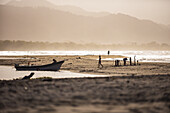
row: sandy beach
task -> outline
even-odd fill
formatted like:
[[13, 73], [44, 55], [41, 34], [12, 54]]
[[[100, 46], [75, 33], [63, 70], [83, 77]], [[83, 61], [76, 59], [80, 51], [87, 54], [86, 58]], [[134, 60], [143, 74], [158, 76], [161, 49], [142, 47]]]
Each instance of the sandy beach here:
[[[61, 70], [66, 70], [81, 73], [95, 74], [110, 75], [120, 76], [135, 75], [166, 75], [170, 74], [170, 63], [157, 63], [149, 62], [145, 63], [143, 62], [139, 62], [140, 65], [134, 66], [135, 65], [130, 66], [129, 63], [130, 62], [127, 62], [127, 66], [123, 66], [123, 61], [121, 61], [121, 66], [115, 67], [114, 61], [108, 60], [102, 60], [103, 68], [98, 68], [98, 57], [100, 56], [94, 55], [86, 55], [82, 56], [74, 55], [69, 55], [61, 56], [63, 55], [59, 55], [57, 56], [6, 56], [0, 57], [0, 65], [3, 65], [14, 66], [14, 64], [27, 65], [28, 65], [28, 62], [30, 62], [30, 65], [41, 65], [51, 63], [52, 63], [54, 58], [55, 59], [58, 61], [65, 60], [64, 64], [62, 65]], [[102, 55], [102, 59], [111, 58], [124, 58], [127, 56], [111, 55]], [[5, 57], [7, 59], [2, 59]]]
[[[37, 65], [51, 63], [53, 58], [58, 61], [65, 60], [65, 62], [61, 68], [61, 70], [66, 70], [81, 73], [95, 74], [108, 75], [113, 75], [112, 77], [96, 78], [84, 78], [58, 79], [46, 78], [26, 80], [21, 80], [17, 79], [13, 80], [1, 80], [0, 83], [0, 113], [41, 113], [39, 112], [50, 113], [149, 113], [153, 112], [162, 113], [170, 113], [170, 63], [143, 63], [139, 62], [141, 65], [133, 66], [123, 66], [115, 67], [113, 61], [102, 61], [104, 68], [98, 68], [98, 56], [87, 55], [85, 56], [16, 56], [14, 60], [12, 56], [2, 56], [9, 59], [0, 59], [0, 65], [13, 65], [16, 63], [24, 64], [28, 64], [28, 60], [32, 64]], [[106, 55], [101, 58], [124, 58], [124, 56], [114, 56], [112, 55], [108, 56]]]

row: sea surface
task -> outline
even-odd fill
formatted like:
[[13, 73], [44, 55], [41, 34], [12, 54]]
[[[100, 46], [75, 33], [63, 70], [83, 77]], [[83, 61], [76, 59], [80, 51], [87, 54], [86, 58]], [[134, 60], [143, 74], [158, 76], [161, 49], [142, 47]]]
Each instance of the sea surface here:
[[18, 79], [25, 77], [23, 76], [27, 76], [32, 72], [34, 72], [35, 73], [32, 78], [46, 77], [50, 77], [58, 79], [65, 78], [78, 78], [93, 77], [106, 77], [110, 75], [98, 75], [94, 74], [96, 75], [88, 74], [76, 73], [68, 71], [15, 71], [17, 70], [13, 67], [15, 66], [0, 66], [0, 80], [10, 80], [20, 78]]
[[[135, 58], [141, 62], [159, 62], [170, 63], [170, 51], [110, 51], [110, 55], [121, 55], [134, 58], [135, 55], [137, 57]], [[107, 51], [0, 51], [0, 56], [15, 56], [30, 55], [34, 56], [39, 55], [107, 55]], [[101, 59], [104, 60], [115, 60], [111, 58], [107, 59]], [[2, 60], [2, 57], [1, 58]]]

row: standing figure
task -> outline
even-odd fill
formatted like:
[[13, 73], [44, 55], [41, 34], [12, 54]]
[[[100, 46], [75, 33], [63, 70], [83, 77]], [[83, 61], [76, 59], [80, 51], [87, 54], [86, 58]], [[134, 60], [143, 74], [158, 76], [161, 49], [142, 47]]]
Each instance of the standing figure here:
[[136, 65], [136, 56], [134, 56], [134, 65]]
[[115, 60], [115, 66], [120, 66], [121, 64], [120, 65], [120, 60]]
[[108, 55], [110, 55], [110, 51], [108, 49]]
[[123, 58], [124, 66], [126, 66], [126, 62], [127, 58]]
[[99, 57], [98, 68], [100, 68], [100, 65], [103, 69], [103, 65], [101, 63], [101, 56], [99, 54]]
[[130, 65], [132, 65], [132, 61], [131, 56], [129, 60], [130, 60]]
[[137, 59], [137, 65], [139, 65], [139, 61]]

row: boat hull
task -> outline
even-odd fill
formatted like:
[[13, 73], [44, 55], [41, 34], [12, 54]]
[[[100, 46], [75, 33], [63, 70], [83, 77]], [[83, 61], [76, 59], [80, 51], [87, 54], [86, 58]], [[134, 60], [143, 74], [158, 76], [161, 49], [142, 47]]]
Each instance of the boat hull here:
[[16, 70], [19, 71], [58, 71], [63, 63], [65, 62], [63, 61], [58, 61], [60, 62], [55, 62], [50, 64], [37, 66], [19, 66], [15, 65]]

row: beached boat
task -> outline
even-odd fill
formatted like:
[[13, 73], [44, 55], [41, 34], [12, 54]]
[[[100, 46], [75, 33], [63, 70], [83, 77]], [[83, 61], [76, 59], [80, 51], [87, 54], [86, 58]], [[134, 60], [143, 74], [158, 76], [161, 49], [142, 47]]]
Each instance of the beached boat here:
[[15, 66], [16, 70], [21, 71], [58, 71], [63, 63], [64, 63], [64, 59], [63, 61], [55, 62], [54, 62], [50, 64], [35, 66], [19, 66], [17, 63]]

